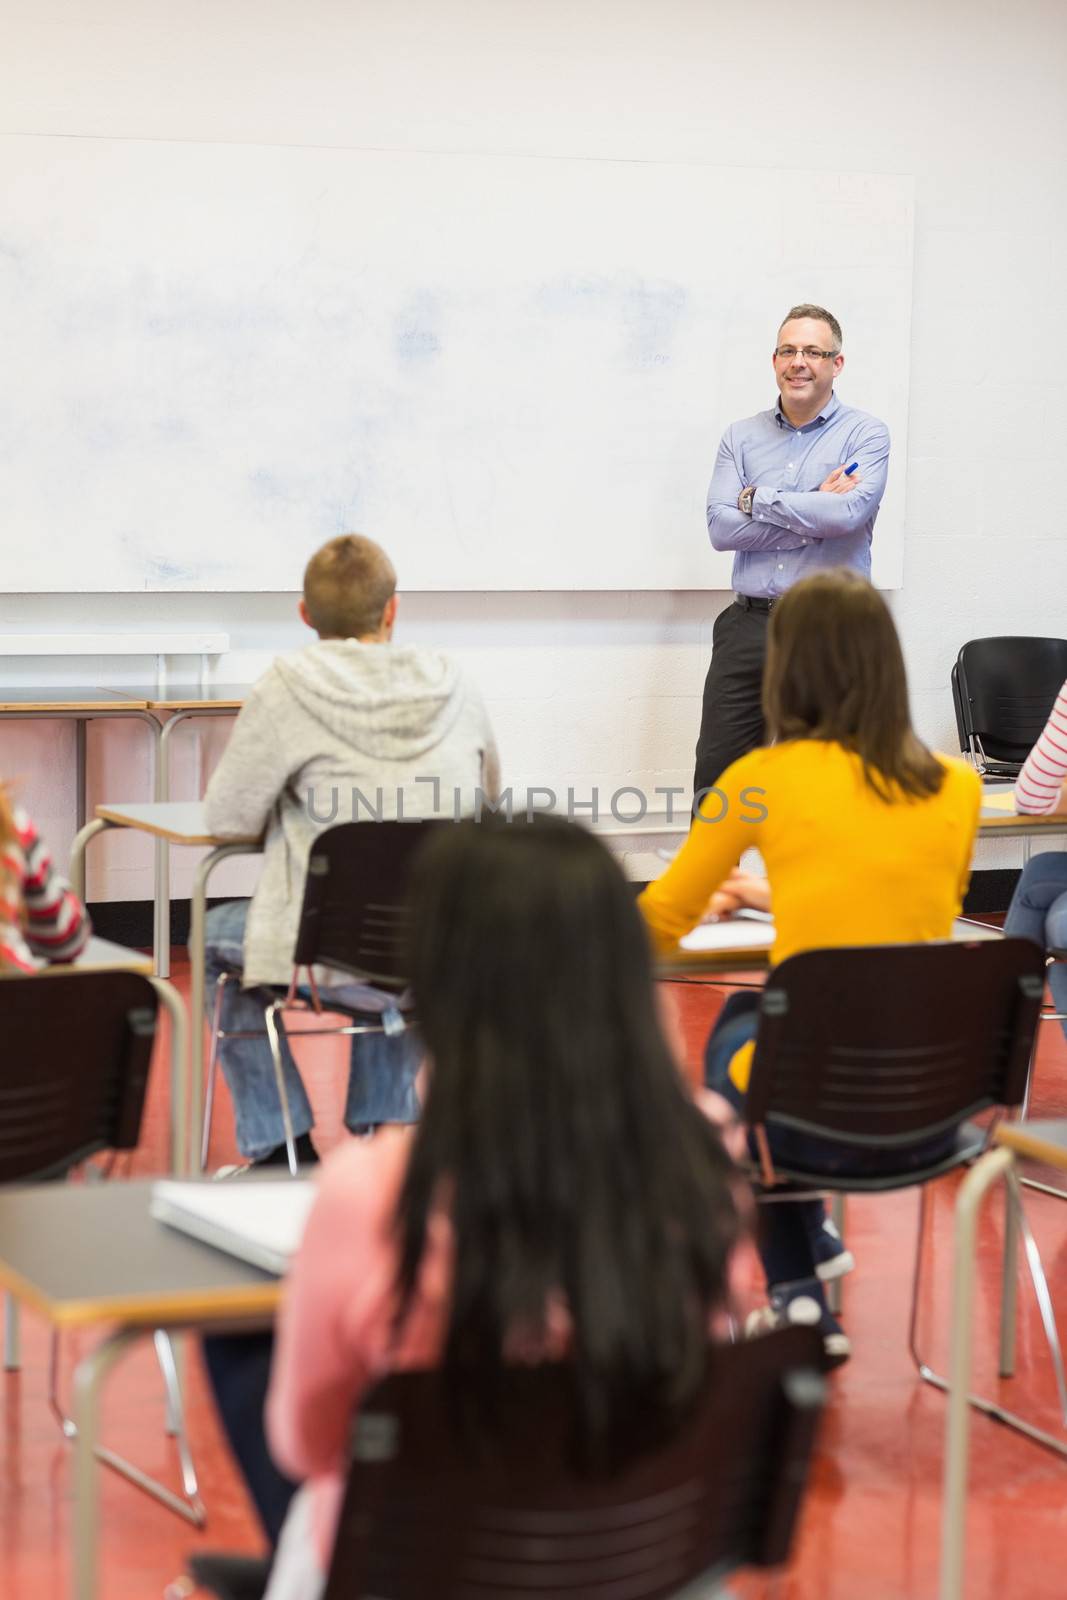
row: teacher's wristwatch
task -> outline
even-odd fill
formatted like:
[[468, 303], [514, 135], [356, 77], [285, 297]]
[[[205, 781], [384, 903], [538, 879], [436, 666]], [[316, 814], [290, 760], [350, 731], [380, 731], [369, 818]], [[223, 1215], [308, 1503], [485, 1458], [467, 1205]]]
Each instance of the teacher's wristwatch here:
[[752, 509], [754, 496], [756, 492], [756, 486], [751, 486], [743, 489], [739, 496], [737, 501], [738, 509], [748, 516], [752, 516]]

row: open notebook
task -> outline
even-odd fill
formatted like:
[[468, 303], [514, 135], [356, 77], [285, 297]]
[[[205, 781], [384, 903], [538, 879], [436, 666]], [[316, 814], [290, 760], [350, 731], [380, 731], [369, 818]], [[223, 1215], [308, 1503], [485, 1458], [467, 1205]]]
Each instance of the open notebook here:
[[163, 1180], [153, 1186], [150, 1210], [153, 1218], [266, 1271], [283, 1275], [301, 1239], [316, 1186], [309, 1180], [281, 1179], [200, 1183]]
[[776, 933], [773, 918], [770, 914], [751, 910], [743, 910], [723, 920], [700, 924], [680, 940], [680, 949], [689, 952], [710, 952], [724, 950], [770, 949], [774, 942]]

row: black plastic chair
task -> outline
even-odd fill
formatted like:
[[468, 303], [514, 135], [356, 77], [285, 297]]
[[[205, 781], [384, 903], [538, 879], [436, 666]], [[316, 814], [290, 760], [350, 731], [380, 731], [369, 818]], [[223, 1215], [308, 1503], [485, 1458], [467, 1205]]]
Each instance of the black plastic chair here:
[[[825, 1394], [819, 1334], [812, 1328], [790, 1328], [747, 1343], [713, 1347], [702, 1392], [677, 1431], [650, 1438], [610, 1472], [584, 1468], [574, 1444], [575, 1403], [567, 1367], [518, 1368], [508, 1373], [499, 1401], [499, 1437], [481, 1446], [464, 1442], [442, 1376], [428, 1372], [395, 1374], [366, 1397], [354, 1429], [353, 1460], [324, 1600], [460, 1600], [527, 1595], [545, 1600], [662, 1600], [667, 1596], [707, 1595], [738, 1566], [777, 1567], [788, 1557]], [[219, 1570], [217, 1557], [191, 1559], [191, 1575], [221, 1600], [256, 1600], [266, 1575], [247, 1562]]]
[[[327, 830], [315, 841], [309, 858], [302, 910], [294, 955], [294, 972], [288, 995], [280, 996], [265, 1012], [265, 1031], [271, 1049], [284, 1125], [289, 1171], [296, 1176], [297, 1161], [282, 1062], [279, 1020], [287, 1012], [337, 1013], [352, 1019], [345, 1026], [285, 1028], [287, 1039], [326, 1034], [351, 1036], [389, 1031], [380, 1014], [345, 1006], [332, 999], [321, 1002], [311, 969], [315, 966], [327, 966], [397, 997], [390, 1031], [401, 1032], [415, 1025], [413, 1010], [402, 998], [407, 987], [407, 894], [412, 864], [421, 845], [433, 830], [447, 824], [439, 820], [390, 821], [345, 823]], [[224, 975], [217, 986], [208, 1073], [200, 1167], [206, 1164], [216, 1080], [218, 1040], [227, 1036], [219, 1026], [225, 983], [236, 980]], [[296, 995], [304, 972], [313, 997], [309, 1003]]]
[[96, 973], [67, 971], [54, 975], [5, 976], [0, 983], [0, 1184], [64, 1178], [72, 1168], [99, 1152], [132, 1151], [138, 1144], [157, 1018], [158, 998], [149, 979], [133, 972], [109, 971]]
[[[945, 1390], [947, 1384], [921, 1359], [916, 1342], [918, 1294], [928, 1211], [925, 1184], [980, 1155], [991, 1130], [967, 1120], [981, 1113], [1018, 1108], [1024, 1099], [1044, 986], [1044, 956], [1028, 940], [1006, 939], [814, 950], [790, 958], [774, 970], [761, 997], [759, 1023], [744, 1116], [759, 1153], [760, 1203], [783, 1203], [827, 1192], [888, 1192], [919, 1185], [920, 1211], [909, 1326], [909, 1349], [921, 1379]], [[811, 1168], [775, 1158], [769, 1149], [768, 1123], [841, 1146], [838, 1158]], [[954, 1132], [945, 1154], [919, 1167], [908, 1163], [908, 1149]], [[1010, 1338], [1014, 1282], [1005, 1261], [1003, 1337]], [[870, 1162], [863, 1152], [890, 1153], [902, 1151], [901, 1165]]]
[[952, 669], [952, 690], [961, 750], [983, 776], [1015, 779], [1047, 721], [1060, 688], [1067, 679], [1067, 639], [1018, 636], [999, 636], [972, 640], [964, 644]]
[[[138, 973], [120, 970], [84, 971], [56, 968], [33, 974], [0, 976], [0, 1184], [62, 1180], [91, 1157], [106, 1152], [110, 1158], [135, 1149], [139, 1142], [160, 1002], [152, 980]], [[188, 1442], [176, 1366], [169, 1337], [160, 1330], [154, 1341], [167, 1395], [168, 1426], [175, 1435], [190, 1520], [202, 1523], [204, 1514]], [[58, 1393], [58, 1332], [51, 1337], [48, 1382], [48, 1403], [66, 1438], [76, 1437], [76, 1426], [63, 1408]], [[142, 1488], [148, 1487], [143, 1473], [110, 1451], [100, 1450], [100, 1459]]]

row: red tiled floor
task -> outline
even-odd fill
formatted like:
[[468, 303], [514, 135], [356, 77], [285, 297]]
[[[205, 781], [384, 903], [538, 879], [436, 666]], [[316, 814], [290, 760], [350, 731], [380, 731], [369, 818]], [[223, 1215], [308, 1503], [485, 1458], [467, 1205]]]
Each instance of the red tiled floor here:
[[[836, 1376], [795, 1554], [780, 1591], [782, 1600], [936, 1600], [945, 1401], [916, 1378], [906, 1351], [906, 1323], [917, 1198], [906, 1194], [849, 1201], [848, 1236], [859, 1264], [846, 1286], [844, 1320], [855, 1345], [854, 1360]], [[1059, 1600], [1066, 1590], [1061, 1549], [1067, 1525], [1067, 1464], [980, 1417], [973, 1421], [968, 1595], [972, 1600]], [[0, 1458], [0, 1595], [37, 1600], [64, 1600], [69, 1591], [70, 1457], [45, 1402], [46, 1334], [39, 1319], [23, 1314], [23, 1372], [3, 1378], [3, 1452]], [[148, 1600], [181, 1570], [183, 1553], [199, 1544], [255, 1550], [261, 1543], [247, 1502], [223, 1450], [192, 1349], [189, 1364], [189, 1426], [211, 1521], [201, 1536], [111, 1474], [102, 1474], [102, 1587], [106, 1600]], [[110, 1383], [104, 1412], [106, 1440], [176, 1485], [175, 1452], [162, 1433], [162, 1385], [147, 1349], [118, 1366]], [[933, 1238], [923, 1288], [923, 1344], [935, 1367], [946, 1361], [952, 1209], [957, 1180], [949, 1179], [935, 1189]], [[1052, 1429], [1055, 1425], [1052, 1381], [1037, 1318], [1023, 1286], [1018, 1379], [1001, 1386], [1008, 1403]], [[993, 1204], [983, 1222], [976, 1384], [995, 1391], [997, 1279], [1003, 1208]], [[324, 1150], [339, 1138], [345, 1042], [323, 1041], [301, 1051]], [[1059, 1304], [1067, 1303], [1067, 1205], [1036, 1194], [1027, 1204]], [[1057, 1027], [1045, 1025], [1040, 1038], [1033, 1115], [1067, 1114], [1067, 1048]], [[721, 989], [671, 985], [688, 1067], [696, 1076], [707, 1031], [722, 1000]], [[167, 1072], [160, 1071], [151, 1088], [144, 1142], [132, 1167], [141, 1173], [163, 1170], [167, 1140]], [[222, 1093], [212, 1142], [211, 1165], [233, 1159], [232, 1120]], [[762, 1596], [766, 1585], [748, 1577], [734, 1585], [745, 1600]], [[83, 1343], [69, 1338], [63, 1363], [66, 1381]], [[175, 976], [184, 990], [187, 969], [179, 958]]]

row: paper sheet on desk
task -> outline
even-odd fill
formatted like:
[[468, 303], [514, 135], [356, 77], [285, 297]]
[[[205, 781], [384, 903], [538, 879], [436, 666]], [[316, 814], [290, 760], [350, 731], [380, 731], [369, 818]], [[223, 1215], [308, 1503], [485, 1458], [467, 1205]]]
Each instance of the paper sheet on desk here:
[[1013, 789], [991, 793], [982, 794], [981, 811], [994, 811], [1015, 814], [1016, 808]]
[[715, 922], [700, 924], [680, 941], [680, 948], [688, 952], [713, 952], [718, 950], [769, 949], [775, 941], [776, 933], [773, 917], [768, 913], [748, 911], [736, 916]]
[[315, 1191], [314, 1182], [287, 1178], [274, 1181], [262, 1179], [199, 1183], [163, 1180], [152, 1186], [151, 1215], [157, 1220], [266, 1271], [282, 1275], [299, 1245]]

